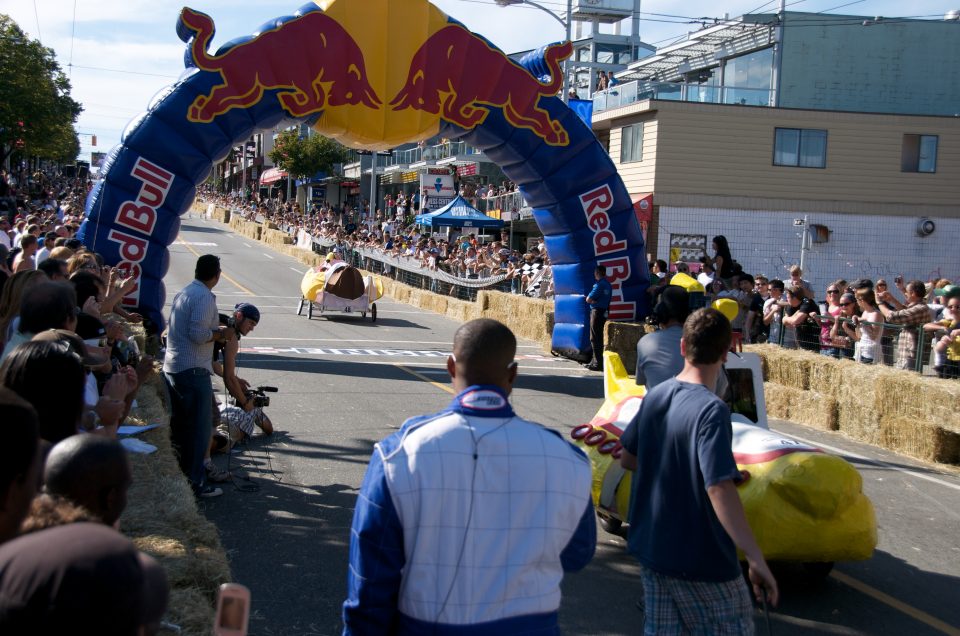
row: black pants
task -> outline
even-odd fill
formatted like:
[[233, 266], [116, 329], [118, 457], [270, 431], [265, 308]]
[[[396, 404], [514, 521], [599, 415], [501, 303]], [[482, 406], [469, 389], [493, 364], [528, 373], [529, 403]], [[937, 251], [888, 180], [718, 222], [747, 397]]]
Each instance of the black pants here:
[[591, 333], [590, 340], [593, 352], [593, 364], [602, 366], [602, 361], [604, 345], [604, 328], [607, 318], [607, 309], [595, 308], [591, 310], [590, 323]]

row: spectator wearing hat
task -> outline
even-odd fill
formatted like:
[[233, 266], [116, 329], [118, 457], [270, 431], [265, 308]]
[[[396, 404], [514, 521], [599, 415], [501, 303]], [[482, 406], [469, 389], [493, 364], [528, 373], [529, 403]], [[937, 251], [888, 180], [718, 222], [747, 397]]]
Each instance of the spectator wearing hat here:
[[37, 252], [36, 254], [35, 261], [38, 266], [45, 260], [49, 258], [51, 250], [55, 248], [55, 242], [58, 237], [56, 233], [52, 231], [45, 233], [43, 240], [43, 244]]
[[[249, 382], [237, 376], [236, 369], [240, 338], [249, 334], [258, 325], [261, 315], [257, 307], [249, 303], [238, 303], [230, 315], [222, 314], [218, 316], [220, 325], [231, 329], [233, 335], [224, 343], [215, 343], [212, 366], [214, 373], [224, 379], [224, 386], [228, 393], [235, 401], [236, 406], [225, 404], [220, 407], [220, 426], [217, 432], [228, 440], [228, 445], [254, 434], [255, 426], [261, 428], [265, 434], [272, 434], [273, 430], [272, 423], [261, 408], [255, 406], [253, 400], [248, 393], [250, 386]], [[208, 451], [205, 463], [208, 478], [214, 481], [224, 481], [230, 476], [217, 468], [210, 460]]]
[[232, 338], [230, 327], [219, 325], [216, 298], [211, 290], [219, 283], [221, 271], [219, 258], [213, 255], [203, 255], [197, 259], [194, 280], [176, 295], [172, 303], [163, 370], [172, 391], [173, 411], [171, 422], [172, 442], [179, 455], [181, 467], [187, 475], [197, 497], [216, 497], [223, 491], [207, 484], [204, 462], [211, 440], [213, 391], [211, 380], [214, 342], [225, 343]]
[[683, 331], [683, 324], [689, 314], [689, 294], [683, 289], [676, 286], [668, 286], [662, 293], [658, 302], [652, 310], [652, 316], [659, 326], [659, 330], [641, 337], [637, 345], [636, 384], [645, 386], [648, 391], [660, 383], [677, 375], [683, 369], [683, 357], [680, 350], [680, 343]]

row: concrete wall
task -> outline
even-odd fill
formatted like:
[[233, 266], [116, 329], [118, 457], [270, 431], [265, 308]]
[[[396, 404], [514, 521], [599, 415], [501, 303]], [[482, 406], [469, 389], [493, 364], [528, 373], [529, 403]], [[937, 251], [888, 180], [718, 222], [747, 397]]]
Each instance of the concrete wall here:
[[875, 112], [955, 116], [960, 109], [960, 23], [940, 21], [890, 21], [863, 26], [862, 17], [850, 16], [800, 15], [788, 12], [785, 19], [780, 107]]
[[[804, 278], [812, 282], [819, 298], [823, 296], [827, 284], [840, 277], [850, 281], [863, 277], [875, 279], [885, 276], [891, 284], [897, 274], [926, 281], [932, 278], [960, 279], [960, 250], [958, 246], [960, 218], [935, 218], [936, 232], [923, 238], [916, 234], [917, 217], [904, 217], [819, 213], [809, 215], [809, 223], [826, 225], [831, 232], [828, 243], [810, 244], [805, 260]], [[658, 258], [669, 259], [670, 233], [707, 235], [707, 249], [713, 236], [721, 234], [728, 238], [733, 256], [747, 272], [787, 280], [789, 266], [800, 261], [800, 228], [792, 226], [797, 212], [666, 207], [661, 206], [658, 242]]]

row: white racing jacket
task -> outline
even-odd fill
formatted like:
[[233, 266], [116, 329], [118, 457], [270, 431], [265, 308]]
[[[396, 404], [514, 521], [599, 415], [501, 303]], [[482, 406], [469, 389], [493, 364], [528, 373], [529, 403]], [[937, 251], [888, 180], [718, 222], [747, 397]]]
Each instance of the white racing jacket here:
[[359, 497], [353, 521], [350, 551], [349, 596], [344, 605], [344, 634], [456, 634], [460, 636], [479, 634], [556, 634], [562, 574], [583, 568], [593, 556], [596, 540], [594, 514], [590, 496], [591, 470], [585, 455], [555, 432], [516, 416], [503, 393], [497, 387], [473, 386], [464, 391], [441, 413], [407, 420], [398, 432], [376, 445]]

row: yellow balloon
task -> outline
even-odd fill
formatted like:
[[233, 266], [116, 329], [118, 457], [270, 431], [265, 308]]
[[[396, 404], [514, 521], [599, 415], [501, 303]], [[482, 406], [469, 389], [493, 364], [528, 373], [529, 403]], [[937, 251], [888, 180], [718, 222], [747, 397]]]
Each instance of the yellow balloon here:
[[735, 300], [728, 298], [721, 298], [716, 300], [712, 303], [711, 307], [721, 312], [728, 320], [733, 321], [737, 316], [739, 312], [739, 305]]

